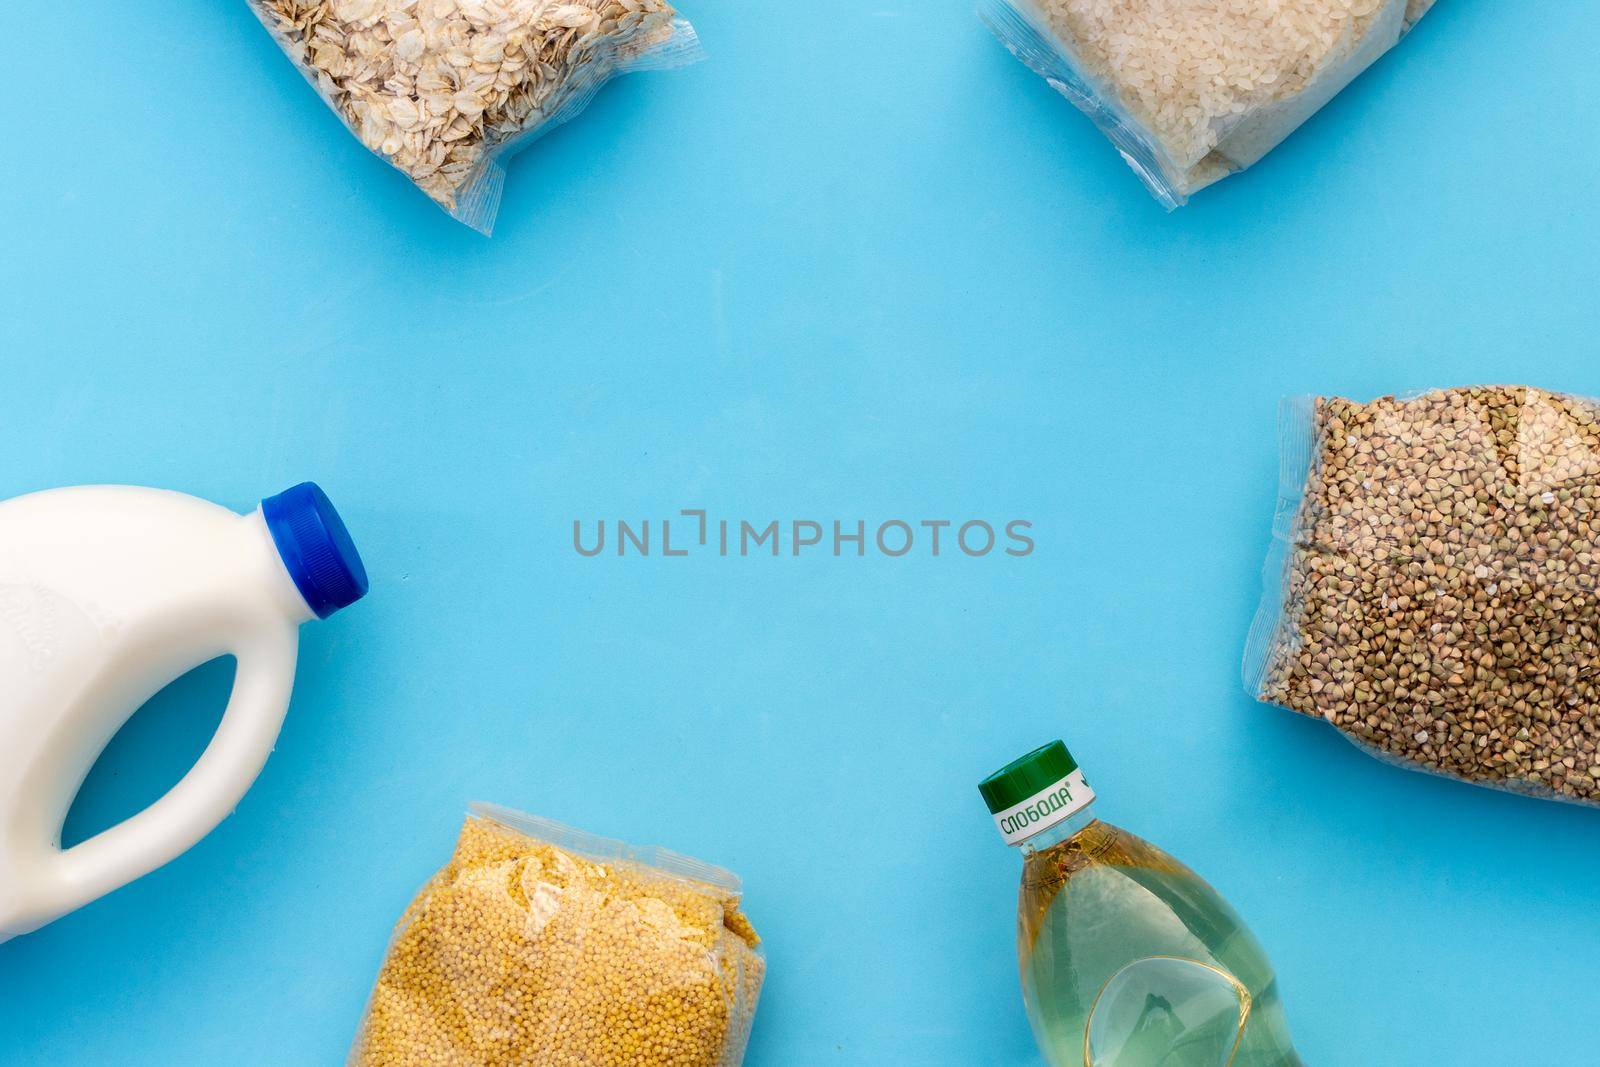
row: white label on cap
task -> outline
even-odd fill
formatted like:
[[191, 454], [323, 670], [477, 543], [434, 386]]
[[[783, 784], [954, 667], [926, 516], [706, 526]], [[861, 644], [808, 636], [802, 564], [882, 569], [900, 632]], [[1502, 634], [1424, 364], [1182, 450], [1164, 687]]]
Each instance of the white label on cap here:
[[1015, 845], [1065, 820], [1083, 809], [1095, 799], [1095, 794], [1084, 779], [1081, 769], [1075, 769], [1070, 775], [1021, 803], [994, 815], [997, 825], [1007, 845]]

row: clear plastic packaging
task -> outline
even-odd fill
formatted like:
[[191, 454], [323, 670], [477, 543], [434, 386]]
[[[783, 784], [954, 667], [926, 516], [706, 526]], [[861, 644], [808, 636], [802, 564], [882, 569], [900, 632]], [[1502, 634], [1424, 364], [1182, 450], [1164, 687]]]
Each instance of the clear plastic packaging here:
[[577, 115], [605, 83], [618, 74], [683, 65], [702, 57], [694, 29], [664, 0], [246, 0], [307, 79], [362, 143], [401, 171], [453, 217], [486, 234], [491, 233], [503, 190], [505, 161], [549, 129]]
[[1183, 205], [1194, 192], [1256, 163], [1389, 49], [1432, 5], [1434, 0], [979, 0], [980, 16], [1012, 52], [1090, 117], [1114, 144], [1151, 191], [1169, 210]]
[[1262, 598], [1245, 653], [1245, 684], [1258, 699], [1328, 721], [1363, 748], [1391, 762], [1487, 786], [1581, 803], [1600, 804], [1600, 423], [1600, 402], [1523, 386], [1449, 389], [1362, 404], [1341, 398], [1298, 399], [1283, 405], [1281, 486]]
[[424, 886], [399, 921], [348, 1062], [359, 1067], [410, 1067], [434, 1063], [460, 1067], [738, 1067], [744, 1055], [765, 970], [758, 937], [739, 908], [740, 882], [729, 872], [658, 849], [638, 849], [498, 807], [474, 805], [449, 863]]

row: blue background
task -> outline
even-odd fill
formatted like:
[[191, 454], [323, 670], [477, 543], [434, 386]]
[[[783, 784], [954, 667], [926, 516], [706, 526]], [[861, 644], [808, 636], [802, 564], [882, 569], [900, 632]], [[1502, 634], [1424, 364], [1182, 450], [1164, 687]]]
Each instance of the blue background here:
[[[685, 71], [628, 78], [514, 164], [495, 239], [456, 225], [347, 135], [238, 0], [175, 0], [167, 5], [7, 5], [9, 149], [0, 188], [0, 497], [70, 483], [125, 482], [177, 488], [241, 508], [302, 478], [320, 479], [344, 510], [375, 576], [370, 601], [305, 633], [302, 676], [276, 755], [236, 815], [179, 862], [41, 931], [0, 946], [0, 1060], [8, 1064], [332, 1064], [344, 1056], [395, 917], [449, 850], [466, 802], [479, 797], [714, 861], [740, 872], [772, 963], [748, 1064], [1035, 1064], [1015, 985], [1013, 927], [1018, 860], [1000, 842], [974, 788], [981, 775], [1044, 739], [1066, 737], [1102, 794], [1098, 812], [1187, 858], [1239, 906], [1276, 960], [1300, 1050], [1312, 1066], [1593, 1062], [1600, 959], [1600, 813], [1474, 789], [1381, 766], [1322, 725], [1254, 704], [1237, 679], [1275, 502], [1278, 398], [1316, 390], [1355, 396], [1491, 380], [1597, 394], [1596, 19], [1589, 3], [1445, 0], [1411, 38], [1264, 163], [1165, 215], [1085, 119], [1003, 50], [960, 3], [684, 0], [713, 58]], [[1031, 519], [1038, 546], [1032, 557], [582, 559], [571, 549], [572, 520], [659, 519], [696, 506], [733, 519]], [[68, 825], [78, 838], [159, 796], [205, 744], [229, 677], [216, 665], [182, 680], [133, 721], [94, 774]]]

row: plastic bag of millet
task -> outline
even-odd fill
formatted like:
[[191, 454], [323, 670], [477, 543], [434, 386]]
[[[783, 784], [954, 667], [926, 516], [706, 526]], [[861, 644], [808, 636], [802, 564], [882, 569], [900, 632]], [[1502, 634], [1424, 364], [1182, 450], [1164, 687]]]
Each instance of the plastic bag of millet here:
[[1600, 805], [1600, 401], [1519, 386], [1459, 388], [1363, 403], [1329, 396], [1285, 405], [1282, 480], [1265, 588], [1245, 658], [1245, 685], [1260, 699], [1329, 722], [1362, 747], [1393, 762], [1475, 783], [1543, 797]]
[[492, 230], [504, 182], [503, 162], [546, 130], [576, 115], [612, 76], [637, 70], [678, 66], [701, 57], [695, 32], [666, 0], [246, 0], [310, 82], [364, 145], [404, 173], [450, 215], [486, 234]]
[[740, 909], [740, 882], [726, 871], [657, 849], [636, 849], [501, 808], [474, 805], [449, 862], [421, 889], [397, 925], [349, 1059], [351, 1067], [493, 1067], [536, 1064], [540, 1067], [738, 1067], [743, 1058], [765, 970], [758, 937]]

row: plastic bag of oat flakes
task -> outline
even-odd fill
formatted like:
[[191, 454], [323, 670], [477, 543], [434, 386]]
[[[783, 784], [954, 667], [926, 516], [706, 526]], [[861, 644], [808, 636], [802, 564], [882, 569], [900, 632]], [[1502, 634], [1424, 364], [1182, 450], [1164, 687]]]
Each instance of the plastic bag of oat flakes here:
[[1096, 122], [1156, 197], [1170, 209], [1183, 205], [1194, 192], [1256, 163], [1393, 46], [1433, 4], [1434, 0], [980, 0], [980, 15], [1007, 47]]
[[1573, 802], [1600, 804], [1600, 401], [1514, 385], [1449, 389], [1363, 403], [1335, 397], [1296, 400], [1284, 405], [1282, 480], [1262, 599], [1244, 659], [1245, 686], [1260, 699], [1330, 723], [1363, 748], [1391, 762], [1487, 786]]
[[313, 86], [363, 144], [401, 171], [450, 215], [485, 234], [491, 233], [501, 197], [506, 160], [549, 129], [577, 115], [604, 84], [618, 74], [683, 65], [702, 56], [694, 30], [666, 0], [247, 0], [248, 4]]

